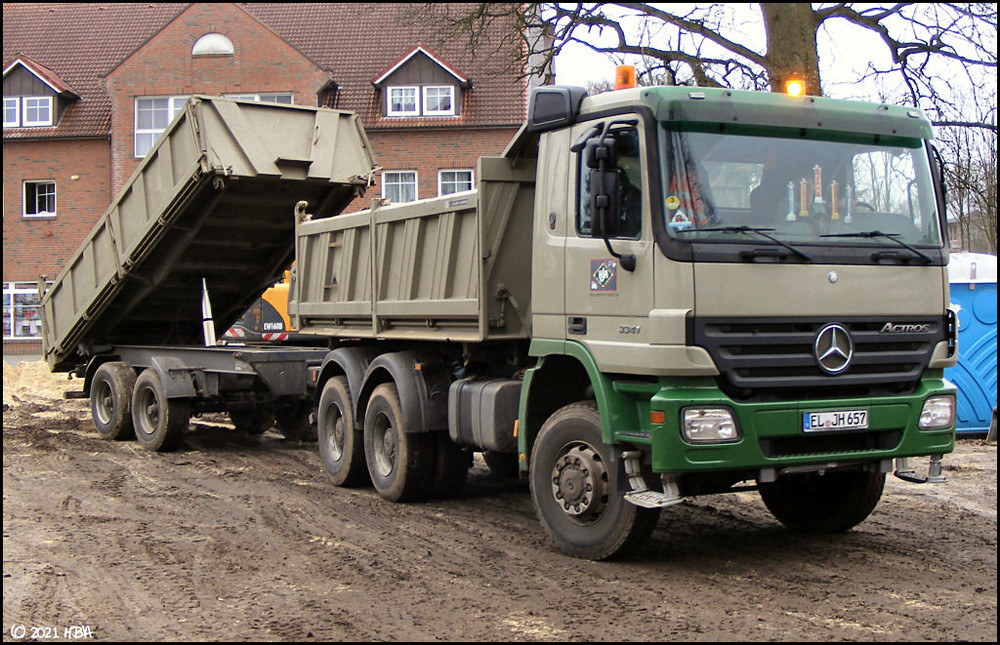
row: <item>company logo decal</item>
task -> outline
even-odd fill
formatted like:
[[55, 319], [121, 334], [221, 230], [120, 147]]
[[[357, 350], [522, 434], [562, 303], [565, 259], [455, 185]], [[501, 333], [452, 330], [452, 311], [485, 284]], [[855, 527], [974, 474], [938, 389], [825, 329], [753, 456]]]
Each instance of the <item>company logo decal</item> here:
[[590, 291], [595, 293], [604, 292], [615, 292], [617, 288], [617, 280], [616, 276], [617, 266], [617, 261], [613, 259], [590, 260]]
[[814, 354], [819, 366], [824, 372], [833, 375], [842, 373], [849, 367], [853, 354], [853, 341], [848, 331], [842, 326], [838, 324], [828, 324], [819, 331], [816, 337], [814, 345]]

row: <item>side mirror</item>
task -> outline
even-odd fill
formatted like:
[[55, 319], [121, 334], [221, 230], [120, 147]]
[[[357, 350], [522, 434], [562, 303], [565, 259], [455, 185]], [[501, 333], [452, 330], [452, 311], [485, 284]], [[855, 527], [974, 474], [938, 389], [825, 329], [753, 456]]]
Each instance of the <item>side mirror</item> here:
[[591, 169], [590, 174], [590, 199], [592, 218], [591, 235], [597, 238], [614, 237], [618, 235], [619, 229], [619, 177], [616, 170], [609, 170]]

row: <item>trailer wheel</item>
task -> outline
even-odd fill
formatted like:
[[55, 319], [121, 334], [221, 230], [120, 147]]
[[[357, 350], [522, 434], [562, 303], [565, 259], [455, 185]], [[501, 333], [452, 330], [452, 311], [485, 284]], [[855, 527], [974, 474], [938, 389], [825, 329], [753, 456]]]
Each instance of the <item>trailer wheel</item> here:
[[101, 365], [95, 373], [90, 386], [90, 398], [92, 415], [97, 432], [104, 440], [126, 440], [135, 437], [131, 413], [131, 403], [136, 380], [136, 372], [125, 362], [109, 362]]
[[351, 397], [347, 378], [342, 376], [330, 378], [325, 384], [321, 393], [317, 415], [318, 447], [326, 471], [337, 486], [351, 487], [364, 485], [370, 481], [365, 461], [363, 432], [356, 427], [354, 417]]
[[541, 524], [559, 548], [567, 554], [586, 559], [601, 560], [627, 555], [643, 544], [654, 530], [660, 510], [637, 507], [624, 499], [627, 481], [621, 460], [616, 459], [613, 449], [602, 441], [600, 417], [595, 402], [582, 402], [563, 407], [550, 416], [543, 425], [534, 443], [529, 477], [532, 499]]
[[867, 518], [877, 505], [883, 491], [885, 474], [860, 470], [829, 472], [825, 474], [809, 473], [783, 476], [771, 483], [760, 483], [758, 487], [763, 502], [774, 517], [791, 530], [810, 533], [823, 534], [842, 532], [852, 528]]
[[190, 402], [184, 398], [167, 399], [159, 376], [152, 369], [147, 369], [137, 377], [132, 400], [132, 417], [137, 440], [145, 449], [153, 451], [169, 451], [175, 449], [180, 443], [183, 433], [190, 419]]
[[434, 448], [432, 435], [428, 433], [406, 433], [402, 424], [402, 412], [397, 387], [393, 384], [385, 383], [375, 387], [368, 404], [364, 421], [364, 446], [367, 465], [375, 490], [385, 499], [396, 502], [417, 500], [426, 496], [433, 471]]

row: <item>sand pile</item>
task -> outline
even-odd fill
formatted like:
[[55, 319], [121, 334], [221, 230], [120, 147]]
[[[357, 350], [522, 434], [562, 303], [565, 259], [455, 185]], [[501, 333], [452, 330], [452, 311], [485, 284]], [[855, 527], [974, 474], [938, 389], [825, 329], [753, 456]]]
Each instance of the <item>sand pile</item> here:
[[21, 401], [50, 401], [63, 399], [63, 393], [67, 391], [82, 391], [82, 382], [75, 379], [71, 381], [66, 373], [52, 373], [45, 361], [25, 362], [20, 362], [17, 366], [13, 366], [3, 361], [3, 405], [11, 405]]

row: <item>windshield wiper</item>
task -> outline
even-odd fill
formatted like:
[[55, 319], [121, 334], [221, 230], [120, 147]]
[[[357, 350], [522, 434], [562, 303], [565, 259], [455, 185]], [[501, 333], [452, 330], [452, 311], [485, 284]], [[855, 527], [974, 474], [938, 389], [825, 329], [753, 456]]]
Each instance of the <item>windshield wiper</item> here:
[[895, 233], [886, 233], [876, 230], [871, 231], [867, 231], [852, 233], [828, 234], [822, 235], [819, 237], [830, 238], [880, 238], [887, 239], [904, 248], [911, 252], [928, 264], [932, 264], [934, 260], [915, 248], [896, 238], [901, 234]]
[[801, 259], [806, 262], [811, 262], [812, 258], [808, 255], [783, 241], [768, 234], [774, 228], [759, 228], [743, 225], [737, 226], [714, 227], [693, 229], [684, 229], [677, 231], [678, 233], [701, 232], [751, 233], [755, 233], [775, 243], [788, 250]]

